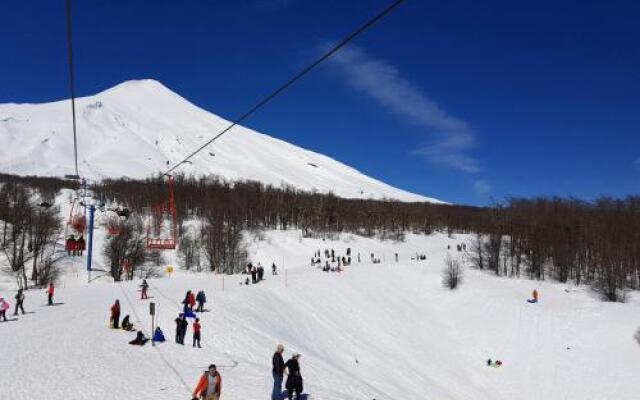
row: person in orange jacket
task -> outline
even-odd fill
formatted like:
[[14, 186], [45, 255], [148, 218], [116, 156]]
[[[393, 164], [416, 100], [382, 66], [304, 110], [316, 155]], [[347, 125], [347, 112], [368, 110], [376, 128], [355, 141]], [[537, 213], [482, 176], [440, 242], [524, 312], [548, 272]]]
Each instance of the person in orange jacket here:
[[192, 396], [193, 400], [220, 400], [221, 392], [221, 377], [216, 368], [215, 364], [211, 364], [206, 372], [205, 371], [199, 380]]

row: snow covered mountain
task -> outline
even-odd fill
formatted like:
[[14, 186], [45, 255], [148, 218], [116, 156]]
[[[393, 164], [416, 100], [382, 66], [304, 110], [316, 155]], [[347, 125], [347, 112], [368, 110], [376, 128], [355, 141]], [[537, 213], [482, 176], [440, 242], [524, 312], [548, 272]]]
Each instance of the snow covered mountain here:
[[[95, 95], [77, 99], [78, 149], [80, 174], [89, 178], [117, 177], [144, 178], [179, 161], [229, 124], [229, 122], [194, 105], [154, 80], [128, 81]], [[339, 196], [349, 198], [389, 198], [405, 201], [441, 202], [436, 200], [399, 189], [367, 176], [338, 161], [244, 127], [238, 126], [180, 168], [180, 172], [217, 175], [231, 181], [248, 179], [278, 186], [286, 184], [305, 190], [332, 191]], [[73, 173], [73, 147], [69, 100], [40, 104], [0, 104], [0, 172], [20, 174], [59, 176]]]

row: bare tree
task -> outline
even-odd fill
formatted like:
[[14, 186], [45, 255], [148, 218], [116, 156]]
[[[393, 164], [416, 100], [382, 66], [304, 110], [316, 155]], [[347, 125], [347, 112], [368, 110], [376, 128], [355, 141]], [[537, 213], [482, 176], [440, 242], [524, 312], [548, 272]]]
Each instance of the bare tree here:
[[463, 276], [463, 272], [462, 267], [460, 261], [457, 257], [453, 258], [450, 254], [447, 254], [445, 261], [445, 267], [443, 271], [443, 284], [447, 289], [453, 290], [457, 288], [462, 281]]

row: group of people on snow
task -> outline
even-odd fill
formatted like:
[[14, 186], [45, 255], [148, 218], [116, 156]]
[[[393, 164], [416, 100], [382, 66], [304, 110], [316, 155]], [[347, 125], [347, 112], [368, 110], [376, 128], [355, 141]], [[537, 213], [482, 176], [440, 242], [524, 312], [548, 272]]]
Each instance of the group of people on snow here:
[[83, 252], [86, 248], [85, 240], [81, 234], [76, 240], [75, 235], [70, 235], [66, 240], [65, 244], [65, 248], [69, 256], [73, 255], [74, 256], [82, 256]]
[[201, 348], [201, 332], [202, 326], [194, 311], [194, 307], [197, 305], [196, 312], [205, 312], [204, 305], [207, 301], [205, 292], [201, 289], [195, 296], [191, 290], [188, 290], [182, 303], [183, 305], [183, 312], [174, 320], [176, 324], [176, 331], [175, 340], [177, 344], [184, 345], [184, 341], [189, 324], [186, 318], [194, 318], [195, 320], [192, 325], [193, 335], [193, 347]]
[[[17, 316], [20, 310], [24, 316], [26, 313], [24, 307], [24, 302], [26, 297], [23, 289], [21, 287], [14, 296], [15, 302], [14, 312], [13, 315]], [[7, 316], [7, 312], [10, 310], [11, 306], [10, 304], [4, 297], [0, 296], [0, 322], [4, 322], [8, 321]], [[45, 291], [47, 295], [47, 305], [54, 305], [53, 298], [55, 290], [54, 284], [50, 283], [47, 287]]]
[[[264, 268], [259, 261], [257, 266], [249, 262], [245, 269], [242, 273], [251, 276], [251, 283], [254, 284], [258, 283], [264, 279]], [[276, 275], [276, 268], [275, 263], [272, 266], [272, 274]], [[244, 284], [248, 284], [249, 278], [247, 278]]]
[[272, 371], [273, 381], [272, 400], [281, 400], [283, 397], [282, 384], [284, 380], [284, 374], [287, 373], [287, 379], [285, 384], [286, 392], [288, 399], [292, 400], [295, 392], [296, 400], [300, 400], [303, 389], [303, 381], [300, 370], [299, 360], [301, 356], [298, 352], [294, 352], [288, 361], [284, 363], [284, 345], [278, 344], [272, 359]]

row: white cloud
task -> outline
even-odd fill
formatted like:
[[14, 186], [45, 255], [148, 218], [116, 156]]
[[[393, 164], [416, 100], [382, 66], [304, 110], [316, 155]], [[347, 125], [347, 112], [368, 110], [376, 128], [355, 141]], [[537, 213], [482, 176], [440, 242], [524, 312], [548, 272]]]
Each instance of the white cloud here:
[[492, 189], [491, 185], [485, 180], [479, 179], [481, 180], [478, 180], [474, 181], [474, 189], [478, 195], [483, 197], [487, 196]]
[[482, 169], [478, 161], [467, 153], [473, 147], [475, 140], [472, 130], [465, 121], [451, 115], [421, 91], [417, 85], [401, 76], [397, 68], [385, 61], [372, 58], [365, 51], [358, 47], [351, 46], [343, 49], [331, 59], [333, 64], [339, 66], [347, 81], [350, 85], [378, 102], [391, 112], [403, 117], [409, 121], [427, 129], [431, 135], [429, 144], [413, 153], [422, 155], [434, 163], [440, 164], [469, 173], [476, 173]]

